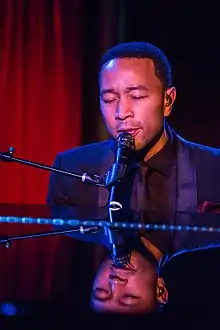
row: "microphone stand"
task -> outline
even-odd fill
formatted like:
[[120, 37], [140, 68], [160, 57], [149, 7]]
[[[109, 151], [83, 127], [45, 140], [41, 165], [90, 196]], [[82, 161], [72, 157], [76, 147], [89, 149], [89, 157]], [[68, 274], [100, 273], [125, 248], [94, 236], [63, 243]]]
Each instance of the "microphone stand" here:
[[31, 234], [27, 235], [23, 235], [6, 237], [0, 237], [0, 244], [2, 244], [8, 249], [12, 247], [11, 241], [18, 240], [28, 239], [40, 237], [49, 236], [53, 236], [63, 234], [67, 234], [73, 232], [79, 232], [83, 234], [87, 233], [91, 233], [93, 234], [99, 230], [99, 227], [84, 228], [83, 226], [80, 226], [80, 229], [71, 229], [63, 230], [51, 231], [36, 233]]
[[[116, 162], [112, 167], [106, 174], [104, 178], [98, 175], [91, 175], [87, 173], [80, 174], [63, 170], [28, 160], [19, 158], [13, 156], [15, 151], [14, 147], [10, 147], [7, 152], [0, 152], [0, 159], [4, 161], [9, 162], [13, 161], [29, 166], [34, 167], [64, 175], [70, 176], [79, 179], [84, 183], [93, 184], [100, 187], [110, 188], [109, 213], [110, 220], [110, 224], [114, 224], [113, 216], [113, 212], [118, 211], [122, 208], [122, 205], [118, 202], [114, 200], [115, 190], [115, 186], [119, 184], [122, 178], [124, 178], [127, 165], [125, 166], [127, 158], [128, 154], [131, 152], [131, 148], [126, 149], [126, 147], [132, 143], [131, 138], [124, 138], [124, 133], [122, 133], [121, 143], [118, 147], [118, 153], [116, 154], [116, 158], [120, 158], [123, 162], [115, 160]], [[44, 236], [48, 236], [61, 234], [65, 234], [73, 232], [79, 232], [82, 234], [91, 233], [93, 234], [99, 231], [100, 226], [96, 226], [85, 228], [80, 224], [79, 228], [59, 230], [60, 231], [52, 231], [37, 233], [26, 235], [15, 236], [9, 237], [0, 237], [0, 243], [4, 244], [6, 248], [11, 248], [11, 240], [17, 240], [35, 238]], [[123, 154], [124, 150], [126, 150], [125, 154]], [[120, 138], [117, 142], [119, 143]]]
[[67, 171], [58, 169], [53, 167], [42, 164], [27, 160], [19, 158], [14, 157], [13, 155], [15, 151], [14, 147], [10, 147], [8, 151], [9, 152], [0, 152], [0, 159], [4, 161], [13, 161], [29, 166], [34, 167], [53, 172], [57, 172], [56, 173], [74, 177], [74, 178], [81, 179], [82, 182], [94, 184], [98, 186], [105, 187], [104, 180], [101, 176], [95, 175], [90, 175], [86, 173], [84, 173], [81, 175], [77, 173]]
[[[28, 166], [34, 167], [64, 175], [70, 176], [81, 180], [82, 182], [90, 184], [94, 184], [101, 187], [107, 187], [104, 182], [104, 178], [98, 175], [91, 175], [86, 173], [80, 174], [63, 170], [49, 166], [31, 161], [25, 159], [19, 158], [13, 156], [15, 151], [14, 147], [10, 147], [8, 152], [0, 152], [0, 160], [8, 162], [14, 161]], [[93, 234], [99, 231], [100, 228], [98, 226], [94, 226], [89, 228], [84, 228], [82, 225], [78, 228], [61, 230], [36, 233], [27, 235], [23, 235], [7, 237], [0, 237], [0, 245], [1, 243], [7, 248], [11, 248], [11, 241], [18, 240], [34, 238], [46, 236], [52, 236], [61, 234], [65, 234], [73, 232], [79, 232], [82, 234], [91, 233]]]
[[[62, 170], [42, 164], [19, 158], [13, 157], [15, 149], [11, 146], [7, 152], [0, 152], [0, 159], [7, 162], [14, 161], [22, 164], [65, 175], [80, 179], [82, 182], [106, 188], [110, 188], [109, 209], [109, 215], [110, 221], [82, 221], [75, 220], [71, 221], [69, 225], [72, 229], [57, 230], [16, 236], [6, 237], [7, 236], [0, 237], [0, 244], [3, 244], [7, 248], [11, 248], [11, 242], [15, 240], [29, 239], [33, 238], [66, 234], [73, 232], [78, 232], [82, 234], [95, 234], [103, 227], [108, 229], [113, 226], [116, 229], [127, 227], [127, 223], [115, 222], [114, 219], [113, 213], [122, 209], [122, 205], [117, 201], [115, 201], [115, 191], [117, 184], [120, 184], [121, 179], [125, 178], [124, 167], [117, 163], [107, 172], [104, 178], [103, 178], [98, 175], [90, 175], [86, 173], [81, 175], [77, 173]], [[208, 227], [203, 226], [177, 225], [156, 224], [152, 225], [148, 224], [144, 227], [140, 224], [133, 223], [127, 228], [139, 229], [144, 228], [148, 230], [158, 230], [181, 231], [183, 230], [197, 232], [197, 231], [213, 233], [214, 232], [220, 232], [220, 228]], [[54, 224], [53, 220], [42, 219], [44, 224]], [[13, 221], [13, 216], [8, 216], [12, 221], [7, 221], [5, 222], [19, 223], [19, 221]], [[23, 221], [25, 218], [25, 222], [21, 221], [21, 223], [33, 223], [26, 220], [26, 217], [23, 217]], [[214, 209], [219, 205], [217, 204], [209, 205]], [[60, 219], [54, 219], [60, 221], [64, 223], [64, 220]], [[201, 211], [201, 214], [206, 214], [205, 211]], [[111, 235], [114, 242], [113, 232]], [[180, 211], [176, 213], [186, 213]], [[55, 226], [58, 224], [55, 220]], [[189, 212], [189, 214], [193, 214], [193, 212]], [[0, 215], [0, 223], [2, 218]], [[37, 224], [38, 223], [39, 218], [37, 218]], [[65, 224], [61, 224], [58, 226], [62, 226]], [[216, 213], [214, 213], [215, 217]]]

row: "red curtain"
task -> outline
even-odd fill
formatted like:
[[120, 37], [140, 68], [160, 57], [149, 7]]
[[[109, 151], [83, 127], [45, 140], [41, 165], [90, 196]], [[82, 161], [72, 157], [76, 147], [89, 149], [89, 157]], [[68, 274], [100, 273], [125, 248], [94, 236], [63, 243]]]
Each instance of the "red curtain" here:
[[[48, 165], [52, 165], [57, 152], [77, 146], [81, 141], [81, 123], [82, 119], [81, 98], [81, 58], [82, 54], [80, 19], [80, 0], [68, 1], [54, 0], [1, 0], [0, 5], [0, 118], [1, 123], [0, 136], [0, 151], [7, 151], [10, 146], [15, 147], [15, 156]], [[70, 275], [74, 241], [64, 236], [50, 237], [19, 241], [12, 244], [12, 249], [7, 250], [0, 245], [0, 300], [20, 300], [25, 301], [59, 299], [68, 301], [68, 283], [67, 279]], [[14, 162], [10, 163], [0, 162], [0, 203], [44, 204], [47, 191], [49, 172], [19, 164]], [[50, 226], [38, 225], [6, 224], [0, 223], [0, 234], [15, 235], [49, 230]]]

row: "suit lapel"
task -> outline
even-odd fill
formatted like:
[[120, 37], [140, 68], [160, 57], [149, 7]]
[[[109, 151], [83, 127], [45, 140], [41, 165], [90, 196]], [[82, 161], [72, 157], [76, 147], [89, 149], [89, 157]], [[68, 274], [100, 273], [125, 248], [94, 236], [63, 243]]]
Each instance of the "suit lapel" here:
[[[191, 150], [184, 141], [180, 138], [175, 137], [177, 146], [177, 154], [176, 179], [176, 185], [174, 185], [176, 188], [176, 196], [173, 209], [174, 223], [176, 225], [187, 225], [191, 224], [191, 219], [190, 212], [195, 212], [198, 202], [197, 182], [196, 171], [195, 165], [193, 160]], [[185, 231], [181, 231], [179, 232], [174, 232], [174, 250], [181, 250], [187, 248], [187, 244], [188, 240], [189, 232]], [[188, 214], [185, 213], [188, 212]]]

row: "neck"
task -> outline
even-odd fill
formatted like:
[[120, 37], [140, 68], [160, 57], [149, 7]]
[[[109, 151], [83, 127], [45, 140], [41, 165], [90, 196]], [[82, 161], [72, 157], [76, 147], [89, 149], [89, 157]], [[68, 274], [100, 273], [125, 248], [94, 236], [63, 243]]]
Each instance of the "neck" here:
[[163, 253], [155, 246], [148, 240], [144, 237], [141, 237], [141, 240], [144, 245], [148, 250], [149, 251], [152, 253], [158, 262], [158, 264], [160, 264], [163, 257]]
[[148, 160], [156, 154], [164, 147], [168, 140], [168, 135], [165, 128], [164, 128], [163, 132], [158, 140], [149, 150], [145, 156], [144, 159], [146, 161]]

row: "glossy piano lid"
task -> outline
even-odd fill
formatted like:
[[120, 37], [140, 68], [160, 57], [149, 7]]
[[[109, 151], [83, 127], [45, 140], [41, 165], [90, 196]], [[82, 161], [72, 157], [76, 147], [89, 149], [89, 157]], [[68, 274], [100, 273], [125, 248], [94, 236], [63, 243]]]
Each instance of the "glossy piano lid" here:
[[[26, 204], [6, 203], [2, 203], [0, 206], [0, 216], [34, 217], [55, 218], [69, 219], [74, 218], [81, 220], [109, 219], [108, 207], [102, 207], [102, 208], [92, 205], [87, 204], [66, 206], [68, 205], [50, 205], [44, 204], [40, 205]], [[210, 209], [204, 212], [199, 212], [198, 210], [184, 211], [177, 211], [175, 225], [182, 224], [182, 220], [184, 217], [184, 224], [188, 224], [202, 226], [206, 225], [220, 227], [220, 215], [218, 206], [215, 208]], [[143, 217], [147, 223], [170, 224], [170, 219], [167, 219], [163, 212], [157, 211], [136, 211], [132, 209], [128, 209], [122, 208], [121, 210], [112, 212], [115, 220], [116, 221], [120, 221], [138, 223], [140, 222], [141, 217]]]

